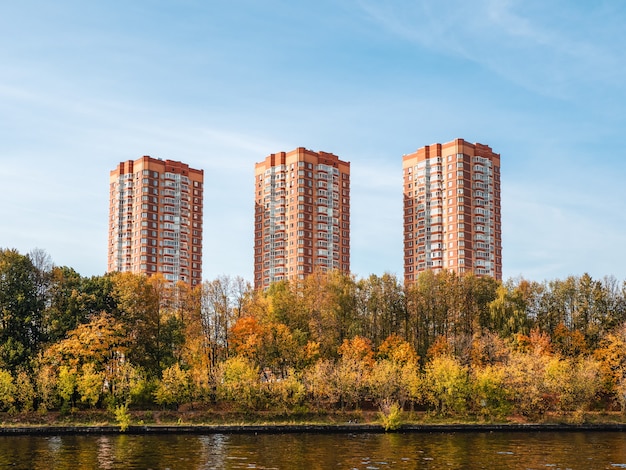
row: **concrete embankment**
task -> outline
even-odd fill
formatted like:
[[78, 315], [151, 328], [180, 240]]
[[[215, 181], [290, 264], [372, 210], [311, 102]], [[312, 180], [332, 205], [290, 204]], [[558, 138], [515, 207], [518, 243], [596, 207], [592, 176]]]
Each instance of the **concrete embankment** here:
[[[81, 434], [160, 434], [169, 433], [224, 434], [263, 433], [267, 434], [294, 433], [381, 433], [386, 431], [381, 425], [371, 424], [349, 423], [345, 424], [321, 425], [287, 425], [283, 424], [269, 425], [138, 425], [130, 426], [123, 432], [119, 426], [4, 426], [0, 427], [0, 436], [21, 435], [58, 435]], [[432, 424], [422, 425], [416, 424], [404, 425], [392, 432], [423, 433], [495, 432], [578, 432], [601, 431], [626, 431], [626, 424], [583, 424], [579, 425], [565, 424], [508, 424]]]

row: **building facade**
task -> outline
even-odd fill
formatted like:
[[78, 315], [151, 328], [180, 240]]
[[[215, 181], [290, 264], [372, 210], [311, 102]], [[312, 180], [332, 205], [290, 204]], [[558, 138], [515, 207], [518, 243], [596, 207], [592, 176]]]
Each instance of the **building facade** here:
[[121, 162], [110, 174], [110, 198], [107, 272], [117, 271], [150, 274], [161, 273], [167, 281], [174, 282], [182, 281], [193, 287], [202, 282], [203, 177], [203, 170], [192, 169], [186, 164], [177, 161], [157, 159], [146, 156], [134, 161]]
[[350, 163], [341, 160], [331, 153], [315, 152], [301, 147], [292, 151], [272, 154], [263, 161], [255, 165], [255, 199], [254, 284], [256, 289], [268, 287], [272, 282], [303, 278], [316, 270], [325, 271], [333, 269], [348, 273], [350, 269]]
[[415, 281], [419, 273], [426, 270], [440, 271], [445, 269], [461, 274], [470, 272], [480, 276], [488, 276], [502, 280], [501, 213], [500, 155], [493, 152], [489, 145], [473, 144], [460, 139], [443, 144], [435, 144], [421, 148], [417, 152], [403, 156], [404, 234], [404, 280], [406, 286]]

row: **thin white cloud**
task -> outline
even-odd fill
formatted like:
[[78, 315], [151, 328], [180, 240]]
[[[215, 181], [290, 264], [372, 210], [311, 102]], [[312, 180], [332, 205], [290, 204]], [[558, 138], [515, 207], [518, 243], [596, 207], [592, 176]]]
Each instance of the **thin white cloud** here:
[[622, 88], [626, 72], [624, 64], [625, 52], [621, 46], [626, 38], [621, 27], [607, 26], [615, 37], [611, 40], [606, 38], [607, 30], [601, 36], [595, 26], [603, 20], [610, 20], [610, 11], [595, 11], [601, 18], [591, 26], [585, 20], [589, 12], [584, 8], [567, 8], [568, 16], [560, 14], [566, 9], [552, 3], [515, 0], [483, 0], [472, 2], [457, 0], [438, 2], [423, 1], [413, 2], [375, 2], [362, 0], [360, 5], [373, 21], [386, 31], [422, 47], [475, 62], [516, 84], [538, 93], [561, 98], [575, 99], [577, 85], [589, 86], [591, 79]]

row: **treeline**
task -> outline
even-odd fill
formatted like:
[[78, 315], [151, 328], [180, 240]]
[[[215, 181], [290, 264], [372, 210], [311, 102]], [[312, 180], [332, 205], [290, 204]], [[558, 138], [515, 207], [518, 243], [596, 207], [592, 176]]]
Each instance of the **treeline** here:
[[220, 277], [192, 289], [183, 284], [169, 286], [162, 277], [117, 273], [84, 278], [71, 268], [54, 266], [48, 255], [39, 249], [27, 255], [5, 248], [0, 251], [0, 411], [70, 411], [78, 408], [109, 408], [123, 411], [129, 407], [177, 406], [186, 403], [246, 410], [279, 410], [286, 413], [357, 408], [371, 402], [384, 411], [418, 408], [441, 414], [505, 416], [515, 413], [530, 415], [551, 411], [582, 412], [626, 407], [626, 287], [610, 277], [595, 281], [588, 275], [540, 283], [519, 279], [501, 283], [490, 278], [424, 272], [415, 284], [405, 288], [395, 276], [387, 274], [360, 279], [337, 272], [313, 274], [302, 281], [275, 283], [266, 292], [254, 291], [242, 278]]

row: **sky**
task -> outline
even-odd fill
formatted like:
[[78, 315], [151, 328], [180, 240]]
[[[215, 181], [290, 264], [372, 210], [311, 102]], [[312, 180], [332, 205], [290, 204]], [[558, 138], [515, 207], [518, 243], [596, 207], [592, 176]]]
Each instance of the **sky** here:
[[542, 281], [589, 274], [596, 280], [608, 275], [626, 281], [626, 157], [620, 143], [626, 135], [626, 2], [619, 0], [472, 0], [263, 0], [147, 0], [92, 2], [81, 0], [25, 0], [0, 3], [0, 248], [14, 248], [25, 254], [36, 248], [47, 251], [56, 265], [72, 267], [83, 276], [102, 275], [106, 269], [109, 172], [121, 162], [148, 156], [182, 161], [205, 172], [203, 279], [225, 275], [253, 278], [254, 165], [270, 154], [302, 147], [333, 153], [351, 163], [351, 269], [358, 278], [388, 272], [402, 278], [402, 156], [430, 144], [459, 138], [488, 145], [501, 156], [503, 277]]

